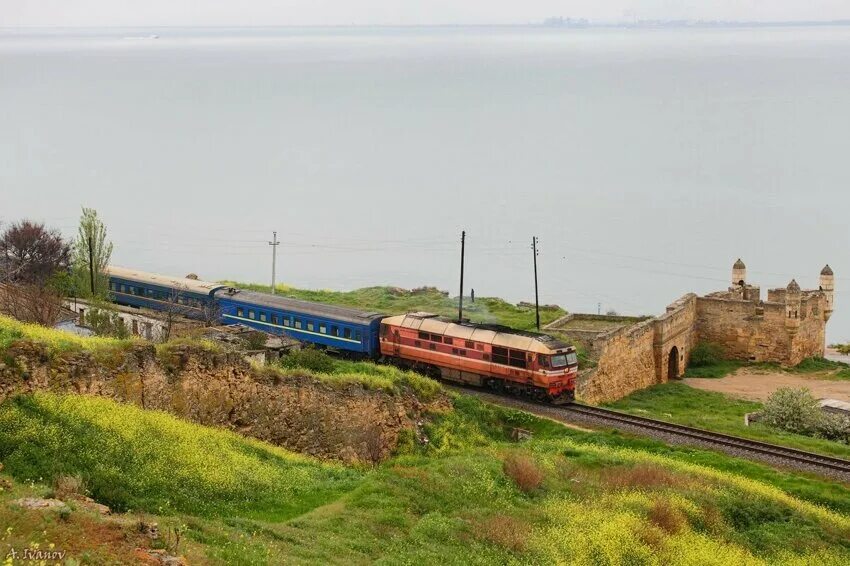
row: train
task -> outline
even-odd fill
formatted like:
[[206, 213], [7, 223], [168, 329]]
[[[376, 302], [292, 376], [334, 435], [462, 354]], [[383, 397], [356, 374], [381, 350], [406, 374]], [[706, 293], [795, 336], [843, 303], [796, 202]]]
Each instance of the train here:
[[251, 291], [191, 278], [174, 277], [113, 266], [106, 268], [112, 300], [124, 306], [174, 312], [187, 317], [222, 324], [239, 324], [274, 334], [285, 335], [319, 348], [349, 356], [393, 364], [449, 381], [554, 403], [573, 402], [578, 368], [577, 352], [573, 346], [546, 334], [517, 330], [502, 325], [475, 323], [465, 320], [455, 320], [424, 311], [393, 315]]

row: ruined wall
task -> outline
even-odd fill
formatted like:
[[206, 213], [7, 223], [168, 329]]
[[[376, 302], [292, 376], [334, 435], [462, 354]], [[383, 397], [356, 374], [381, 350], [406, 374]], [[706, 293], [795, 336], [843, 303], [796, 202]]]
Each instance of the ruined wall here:
[[701, 341], [717, 344], [723, 349], [725, 355], [731, 358], [758, 361], [778, 361], [786, 358], [789, 352], [790, 342], [786, 332], [784, 317], [784, 305], [776, 303], [765, 303], [760, 308], [757, 303], [747, 301], [709, 297], [699, 297], [697, 301], [697, 333]]
[[823, 318], [826, 307], [826, 299], [821, 293], [806, 293], [801, 303], [799, 328], [797, 332], [791, 339], [788, 365], [797, 365], [803, 360], [809, 357], [818, 356], [822, 357], [825, 353], [825, 322]]
[[692, 350], [697, 340], [695, 329], [697, 296], [689, 293], [667, 307], [667, 312], [655, 319], [655, 338], [654, 349], [656, 360], [657, 383], [680, 377], [684, 372]]
[[0, 362], [0, 401], [13, 394], [43, 390], [98, 395], [136, 404], [144, 408], [163, 410], [204, 425], [222, 426], [246, 435], [318, 457], [348, 461], [377, 462], [389, 456], [395, 448], [402, 430], [415, 428], [426, 410], [448, 404], [443, 396], [425, 406], [414, 395], [368, 390], [358, 384], [331, 385], [309, 377], [282, 377], [275, 372], [254, 370], [238, 355], [216, 354], [195, 348], [179, 347], [158, 360], [153, 346], [137, 346], [125, 353], [122, 359], [107, 363], [98, 362], [88, 353], [82, 352], [61, 356], [48, 356], [42, 345], [18, 341], [5, 352], [6, 362]]
[[[683, 373], [692, 348], [695, 343], [696, 294], [689, 294], [670, 305], [664, 315], [601, 335], [593, 343], [593, 351], [598, 360], [596, 369], [580, 376], [576, 395], [585, 402], [596, 403], [616, 400], [637, 390], [678, 377]], [[671, 352], [674, 365], [670, 371]]]
[[[708, 297], [697, 298], [697, 332], [700, 340], [720, 345], [729, 358], [762, 362], [771, 362], [794, 366], [807, 357], [823, 355], [825, 342], [824, 300], [820, 292], [804, 295], [800, 310], [799, 329], [793, 333], [787, 323], [786, 304], [777, 302], [757, 303]], [[769, 298], [785, 300], [784, 290], [769, 290]]]
[[581, 376], [577, 386], [576, 396], [584, 402], [597, 403], [616, 400], [634, 391], [657, 383], [654, 348], [655, 333], [652, 320], [631, 327], [619, 329], [599, 337], [594, 343], [593, 349], [598, 356], [598, 363], [595, 369]]

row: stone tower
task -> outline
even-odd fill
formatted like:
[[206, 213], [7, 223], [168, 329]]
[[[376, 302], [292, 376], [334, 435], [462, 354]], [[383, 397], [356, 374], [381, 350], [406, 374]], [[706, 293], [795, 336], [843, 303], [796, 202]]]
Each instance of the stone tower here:
[[826, 307], [824, 313], [824, 320], [828, 321], [834, 309], [834, 275], [832, 270], [828, 264], [822, 269], [820, 276], [820, 289], [824, 294], [826, 302]]
[[786, 314], [785, 326], [790, 335], [796, 334], [799, 329], [800, 323], [800, 315], [802, 295], [800, 286], [793, 278], [786, 288], [785, 298]]
[[746, 266], [739, 257], [735, 263], [734, 263], [732, 271], [732, 287], [743, 287], [746, 283]]

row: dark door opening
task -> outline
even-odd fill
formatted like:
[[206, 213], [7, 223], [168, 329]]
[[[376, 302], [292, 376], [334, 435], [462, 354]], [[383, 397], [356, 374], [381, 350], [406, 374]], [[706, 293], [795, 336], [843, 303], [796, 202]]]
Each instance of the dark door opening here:
[[677, 379], [679, 378], [679, 354], [678, 349], [675, 345], [671, 350], [669, 354], [668, 361], [668, 380]]

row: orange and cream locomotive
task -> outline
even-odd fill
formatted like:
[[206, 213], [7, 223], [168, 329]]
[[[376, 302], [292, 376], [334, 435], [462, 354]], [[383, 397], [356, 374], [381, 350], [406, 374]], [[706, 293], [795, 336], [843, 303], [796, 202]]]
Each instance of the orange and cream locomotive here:
[[502, 326], [455, 321], [428, 313], [412, 313], [382, 318], [380, 333], [380, 351], [383, 356], [398, 364], [449, 380], [559, 403], [573, 401], [578, 363], [575, 348], [548, 335], [515, 330]]

